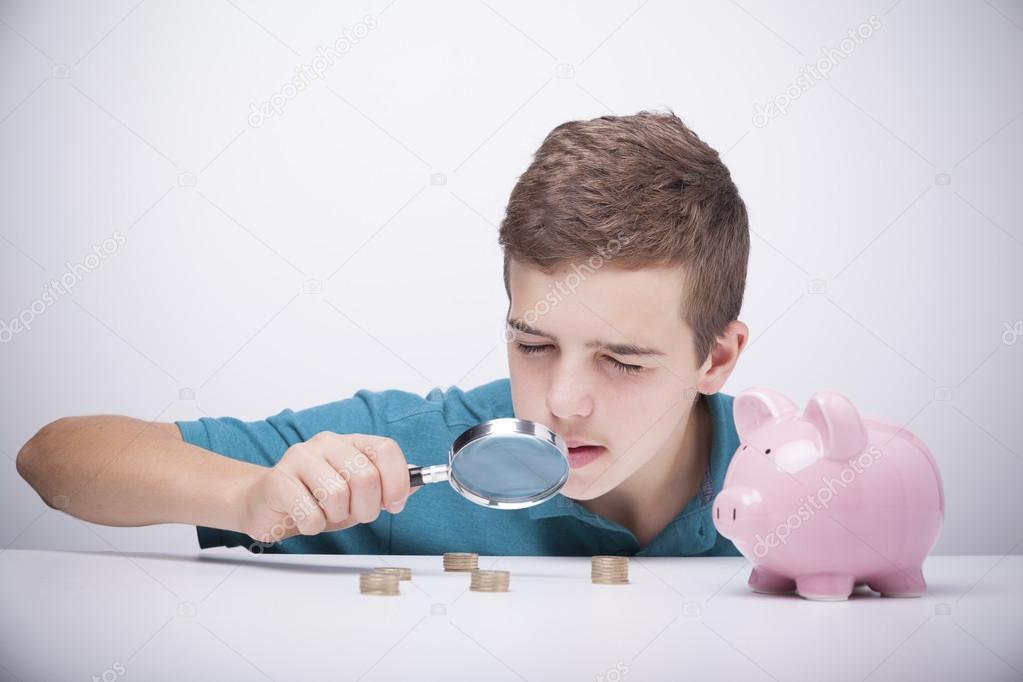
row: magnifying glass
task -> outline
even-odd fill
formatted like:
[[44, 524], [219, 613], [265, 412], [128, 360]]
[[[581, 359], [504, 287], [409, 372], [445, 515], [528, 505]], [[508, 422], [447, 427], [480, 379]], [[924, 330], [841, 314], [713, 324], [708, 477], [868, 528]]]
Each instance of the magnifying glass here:
[[515, 418], [498, 418], [473, 426], [456, 438], [448, 453], [448, 464], [409, 468], [410, 485], [414, 487], [446, 480], [462, 496], [482, 506], [501, 509], [519, 509], [534, 506], [551, 498], [564, 486], [570, 472], [566, 444], [556, 433], [539, 423]]

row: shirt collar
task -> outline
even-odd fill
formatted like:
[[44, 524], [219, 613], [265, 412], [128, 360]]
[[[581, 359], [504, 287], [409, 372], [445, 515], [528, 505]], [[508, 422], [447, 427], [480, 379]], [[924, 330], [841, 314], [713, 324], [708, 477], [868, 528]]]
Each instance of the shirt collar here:
[[[709, 550], [717, 541], [717, 533], [712, 520], [712, 505], [716, 492], [722, 488], [724, 478], [730, 459], [739, 444], [732, 418], [732, 396], [721, 393], [700, 395], [708, 404], [712, 424], [711, 445], [707, 468], [700, 488], [683, 509], [647, 546], [638, 551], [638, 555], [693, 555]], [[572, 517], [596, 527], [626, 534], [635, 542], [635, 538], [629, 530], [617, 523], [586, 509], [570, 498], [559, 494], [547, 502], [527, 509], [532, 519]]]

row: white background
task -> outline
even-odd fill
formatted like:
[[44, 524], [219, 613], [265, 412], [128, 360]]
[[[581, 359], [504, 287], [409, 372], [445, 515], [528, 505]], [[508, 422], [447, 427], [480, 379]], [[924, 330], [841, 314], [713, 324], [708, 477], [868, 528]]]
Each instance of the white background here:
[[[496, 232], [510, 190], [548, 130], [567, 120], [670, 107], [724, 156], [751, 212], [752, 250], [744, 314], [753, 338], [724, 392], [764, 384], [803, 402], [817, 389], [845, 392], [862, 410], [906, 425], [931, 446], [944, 475], [948, 511], [937, 554], [1023, 552], [1023, 422], [1018, 398], [1023, 372], [1023, 298], [1020, 153], [1023, 149], [1023, 6], [1015, 2], [741, 3], [560, 3], [542, 6], [492, 0], [432, 6], [409, 1], [296, 7], [267, 2], [149, 2], [0, 4], [0, 320], [9, 324], [41, 298], [46, 285], [118, 232], [126, 241], [0, 347], [0, 548], [196, 549], [194, 529], [180, 525], [117, 530], [83, 523], [45, 506], [15, 472], [16, 451], [42, 425], [65, 414], [121, 413], [164, 421], [228, 415], [251, 419], [347, 397], [360, 388], [426, 391], [455, 384], [466, 389], [508, 374], [501, 333], [505, 305]], [[326, 47], [362, 21], [375, 26], [308, 88], [259, 126], [250, 125], [251, 105], [267, 100]], [[829, 78], [798, 87], [800, 74], [874, 15], [881, 26], [833, 64]], [[755, 108], [783, 96], [793, 86], [785, 114], [754, 125]]]

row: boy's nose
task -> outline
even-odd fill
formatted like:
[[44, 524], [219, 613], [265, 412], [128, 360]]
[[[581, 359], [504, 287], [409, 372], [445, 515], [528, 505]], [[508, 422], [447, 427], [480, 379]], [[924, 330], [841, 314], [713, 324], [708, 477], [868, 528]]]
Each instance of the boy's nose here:
[[582, 381], [578, 377], [564, 376], [553, 378], [547, 396], [547, 409], [557, 418], [563, 420], [589, 416], [593, 408], [592, 394]]

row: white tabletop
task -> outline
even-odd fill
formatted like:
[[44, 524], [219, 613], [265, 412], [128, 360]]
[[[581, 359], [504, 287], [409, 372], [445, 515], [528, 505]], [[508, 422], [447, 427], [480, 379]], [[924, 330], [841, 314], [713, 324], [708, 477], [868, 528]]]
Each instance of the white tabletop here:
[[[753, 594], [746, 585], [750, 565], [742, 558], [630, 558], [631, 583], [620, 586], [591, 585], [588, 558], [480, 557], [480, 567], [511, 571], [511, 592], [495, 594], [468, 592], [469, 575], [443, 572], [440, 556], [253, 555], [236, 547], [187, 555], [11, 550], [0, 552], [0, 678], [30, 680], [309, 680], [631, 680], [686, 679], [785, 680], [1023, 679], [1023, 557], [930, 557], [923, 570], [930, 589], [922, 598], [897, 599], [857, 592], [848, 602], [813, 602], [794, 597]], [[386, 565], [411, 567], [414, 581], [401, 583], [400, 597], [360, 596], [357, 572]]]

